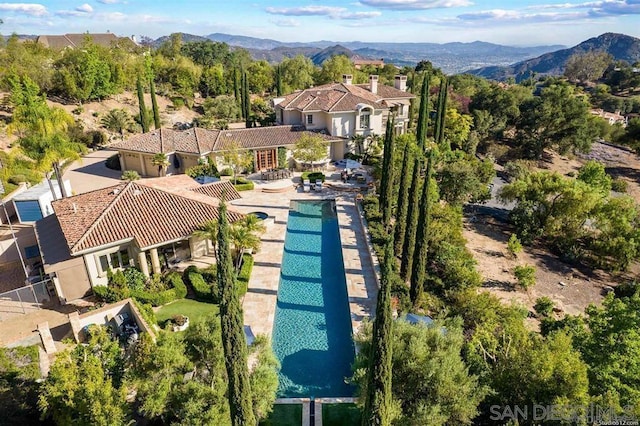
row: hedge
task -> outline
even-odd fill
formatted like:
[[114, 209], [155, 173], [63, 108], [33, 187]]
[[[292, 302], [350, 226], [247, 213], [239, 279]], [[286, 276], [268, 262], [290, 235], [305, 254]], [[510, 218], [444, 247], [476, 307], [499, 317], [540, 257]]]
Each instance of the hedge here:
[[242, 265], [237, 277], [238, 291], [238, 295], [241, 297], [247, 292], [249, 280], [250, 278], [254, 262], [253, 256], [247, 253], [244, 253], [243, 258]]
[[206, 302], [219, 303], [219, 292], [217, 291], [217, 286], [214, 286], [215, 282], [207, 282], [200, 271], [195, 266], [191, 266], [184, 270], [183, 277], [184, 281], [189, 284], [193, 291], [197, 300]]
[[[254, 183], [251, 181], [241, 177], [236, 179], [236, 183], [234, 186], [236, 190], [240, 192], [241, 191], [253, 190], [254, 188]], [[233, 182], [233, 179], [230, 181]]]
[[312, 183], [314, 183], [318, 180], [322, 180], [320, 181], [325, 182], [325, 180], [326, 176], [321, 172], [303, 172], [301, 176], [302, 181], [309, 179], [308, 180]]
[[173, 272], [164, 277], [170, 288], [160, 292], [154, 292], [144, 289], [137, 289], [131, 290], [127, 288], [122, 289], [122, 290], [107, 286], [95, 286], [93, 289], [95, 295], [101, 300], [107, 303], [111, 303], [131, 297], [142, 303], [154, 306], [161, 306], [174, 300], [186, 297], [187, 293], [187, 289], [179, 273]]

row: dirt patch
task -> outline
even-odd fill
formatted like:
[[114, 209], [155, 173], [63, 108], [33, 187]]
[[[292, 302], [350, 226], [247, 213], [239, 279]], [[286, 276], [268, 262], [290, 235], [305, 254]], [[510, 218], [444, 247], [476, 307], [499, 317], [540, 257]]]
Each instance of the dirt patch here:
[[[467, 240], [467, 248], [471, 251], [478, 263], [478, 269], [484, 281], [481, 291], [487, 291], [507, 303], [514, 303], [534, 312], [533, 307], [537, 298], [544, 296], [551, 298], [558, 309], [557, 317], [567, 314], [577, 315], [583, 313], [585, 308], [591, 303], [600, 304], [604, 296], [604, 287], [612, 285], [612, 279], [605, 273], [585, 271], [564, 263], [541, 247], [527, 247], [514, 259], [507, 250], [507, 241], [512, 232], [508, 226], [490, 217], [481, 217], [473, 222], [465, 219], [464, 228], [464, 236]], [[533, 265], [536, 269], [536, 284], [527, 291], [515, 289], [516, 279], [513, 272], [516, 265]], [[532, 328], [538, 327], [536, 321], [528, 321]]]

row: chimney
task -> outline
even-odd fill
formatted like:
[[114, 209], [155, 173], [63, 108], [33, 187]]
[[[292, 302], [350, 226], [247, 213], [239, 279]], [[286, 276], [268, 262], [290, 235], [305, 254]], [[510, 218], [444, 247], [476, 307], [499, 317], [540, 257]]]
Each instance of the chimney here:
[[352, 83], [353, 76], [350, 74], [343, 74], [343, 83], [346, 85], [351, 85]]
[[378, 80], [378, 75], [371, 75], [369, 76], [370, 86], [370, 90], [373, 94], [377, 94]]
[[404, 91], [406, 91], [407, 79], [408, 78], [404, 75], [396, 75], [394, 79], [394, 87], [399, 90]]

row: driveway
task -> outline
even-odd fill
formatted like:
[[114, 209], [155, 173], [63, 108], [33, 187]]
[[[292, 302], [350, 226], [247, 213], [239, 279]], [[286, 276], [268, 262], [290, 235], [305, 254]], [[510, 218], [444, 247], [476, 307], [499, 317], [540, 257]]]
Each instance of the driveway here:
[[73, 193], [78, 194], [84, 193], [118, 184], [122, 173], [121, 171], [108, 169], [105, 165], [106, 159], [117, 153], [117, 151], [106, 149], [92, 152], [72, 164], [65, 172], [63, 176], [70, 181]]

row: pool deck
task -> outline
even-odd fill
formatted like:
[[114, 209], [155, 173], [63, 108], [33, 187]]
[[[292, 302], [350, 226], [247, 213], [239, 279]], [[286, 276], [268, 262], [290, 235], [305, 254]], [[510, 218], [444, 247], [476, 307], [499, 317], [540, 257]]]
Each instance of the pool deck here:
[[284, 249], [284, 244], [290, 201], [295, 200], [335, 199], [337, 209], [353, 332], [357, 331], [363, 319], [367, 318], [374, 312], [378, 288], [374, 267], [369, 256], [366, 237], [355, 204], [355, 193], [345, 192], [325, 187], [321, 192], [304, 192], [300, 189], [294, 189], [292, 183], [291, 190], [275, 194], [261, 192], [261, 186], [257, 184], [255, 190], [242, 193], [243, 198], [230, 203], [230, 209], [245, 213], [262, 210], [274, 218], [274, 222], [267, 227], [267, 231], [262, 236], [262, 245], [260, 251], [254, 255], [254, 266], [249, 284], [249, 288], [243, 300], [244, 324], [250, 326], [255, 335], [262, 334], [271, 337], [276, 307], [277, 295], [280, 278], [280, 270]]

